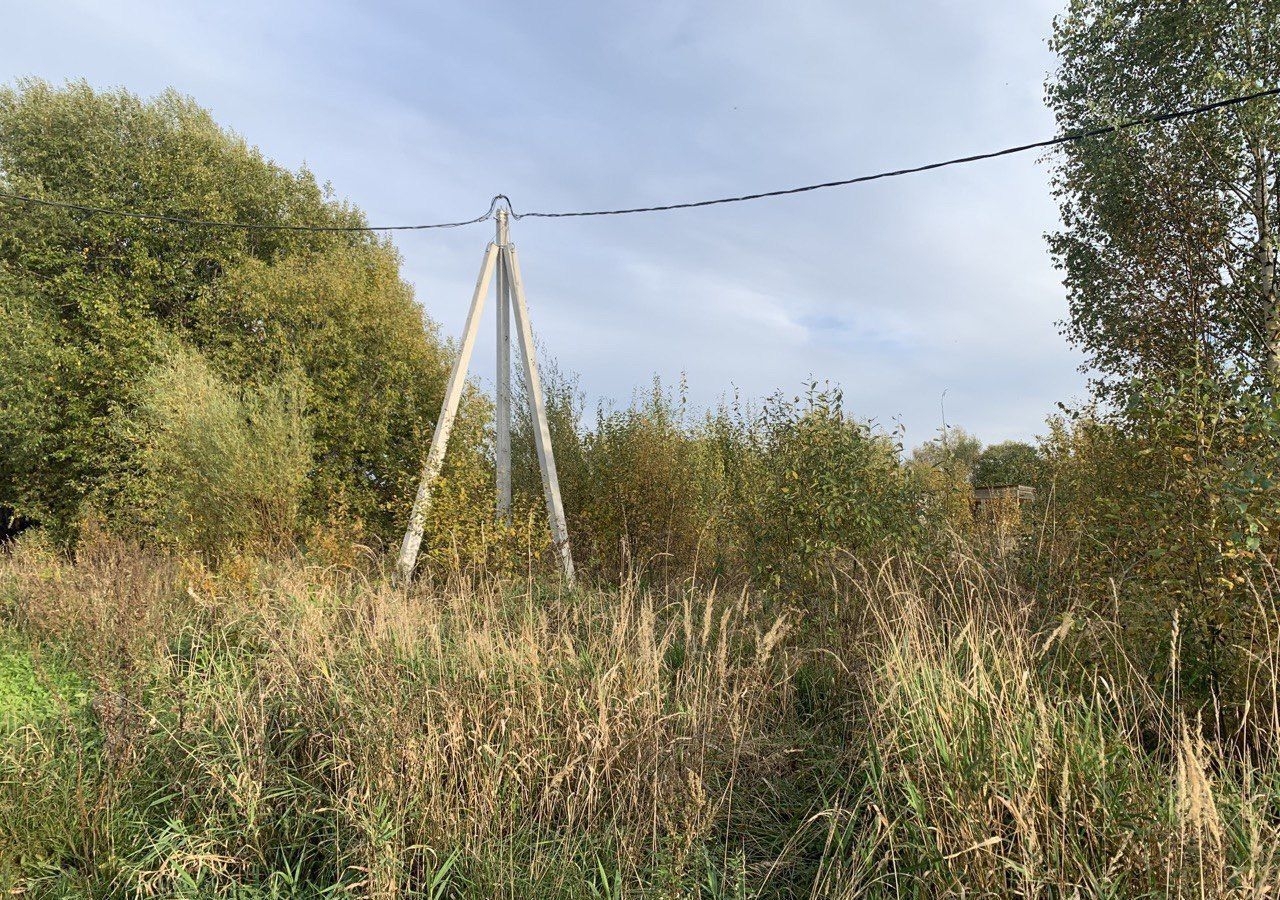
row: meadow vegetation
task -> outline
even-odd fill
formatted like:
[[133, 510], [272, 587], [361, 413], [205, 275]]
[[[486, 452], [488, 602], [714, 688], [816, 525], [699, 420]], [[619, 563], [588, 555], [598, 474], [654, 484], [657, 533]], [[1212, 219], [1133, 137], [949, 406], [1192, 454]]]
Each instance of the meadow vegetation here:
[[[5, 660], [6, 727], [0, 746], [0, 883], [33, 896], [709, 897], [1018, 896], [1270, 896], [1280, 870], [1276, 622], [1249, 646], [1230, 719], [1186, 698], [1180, 684], [1192, 647], [1176, 613], [1155, 661], [1130, 648], [1115, 612], [1078, 600], [1049, 612], [1026, 593], [1018, 566], [953, 545], [931, 559], [901, 554], [842, 576], [837, 589], [791, 597], [689, 578], [652, 582], [637, 578], [564, 592], [551, 579], [440, 573], [406, 592], [391, 587], [377, 564], [330, 562], [304, 554], [236, 556], [211, 569], [190, 555], [155, 550], [102, 533], [84, 537], [73, 560], [37, 536], [22, 537], [0, 564]], [[1252, 603], [1270, 610], [1276, 579], [1254, 584]]]
[[[428, 521], [418, 579], [396, 586], [387, 574], [453, 354], [404, 283], [391, 245], [354, 232], [203, 230], [25, 206], [0, 219], [0, 516], [26, 529], [0, 547], [0, 892], [28, 897], [437, 898], [1273, 897], [1280, 888], [1280, 323], [1275, 261], [1280, 113], [1261, 105], [1067, 144], [1053, 164], [1064, 227], [1049, 240], [1069, 293], [1067, 331], [1098, 376], [1090, 401], [1060, 410], [1036, 442], [991, 445], [953, 427], [908, 453], [900, 434], [859, 419], [833, 384], [695, 411], [679, 383], [589, 411], [574, 379], [548, 366], [550, 425], [581, 580], [569, 590], [554, 567], [526, 419], [517, 422], [514, 515], [496, 520], [489, 400], [470, 389]], [[0, 90], [0, 183], [11, 192], [220, 219], [349, 226], [365, 220], [313, 178], [270, 163], [188, 99], [27, 82]], [[1083, 128], [1278, 82], [1280, 7], [1076, 0], [1056, 24], [1049, 100], [1064, 129]], [[974, 508], [974, 487], [1033, 485], [1036, 501]]]
[[[0, 561], [5, 731], [0, 743], [0, 884], [36, 896], [321, 897], [467, 897], [1270, 896], [1280, 874], [1280, 651], [1273, 519], [1257, 504], [1194, 528], [1182, 519], [1191, 477], [1246, 498], [1267, 443], [1249, 443], [1258, 415], [1216, 419], [1234, 453], [1209, 452], [1187, 469], [1182, 421], [1148, 422], [1136, 464], [1130, 428], [1101, 417], [1055, 422], [1037, 455], [1041, 499], [1009, 528], [972, 515], [955, 479], [919, 461], [903, 462], [890, 437], [849, 419], [833, 390], [695, 418], [661, 388], [558, 432], [584, 583], [570, 592], [556, 580], [528, 467], [514, 525], [440, 531], [412, 589], [392, 587], [383, 550], [310, 520], [288, 489], [310, 439], [291, 410], [303, 400], [282, 386], [234, 392], [217, 379], [178, 356], [157, 372], [148, 411], [183, 423], [178, 447], [159, 428], [145, 454], [171, 511], [145, 540], [88, 519], [72, 551], [38, 528], [21, 535]], [[1192, 540], [1239, 543], [1239, 552], [1217, 554], [1211, 584], [1170, 552], [1210, 555]], [[1164, 554], [1133, 549], [1166, 529], [1177, 536]], [[1153, 485], [1173, 484], [1166, 509]], [[489, 473], [473, 487], [488, 504]]]

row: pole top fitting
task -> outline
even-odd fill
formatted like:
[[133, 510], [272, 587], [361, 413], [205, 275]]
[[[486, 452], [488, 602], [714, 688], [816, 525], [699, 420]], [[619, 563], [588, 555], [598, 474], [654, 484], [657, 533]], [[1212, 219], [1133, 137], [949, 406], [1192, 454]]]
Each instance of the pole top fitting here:
[[496, 242], [500, 248], [509, 244], [509, 219], [514, 218], [509, 199], [502, 194], [495, 196], [491, 204], [491, 212], [495, 218], [496, 228]]

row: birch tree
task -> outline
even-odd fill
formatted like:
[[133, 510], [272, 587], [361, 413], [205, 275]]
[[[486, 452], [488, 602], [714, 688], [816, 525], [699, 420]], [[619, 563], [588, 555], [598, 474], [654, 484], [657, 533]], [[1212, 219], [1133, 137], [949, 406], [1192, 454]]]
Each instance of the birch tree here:
[[[1055, 180], [1064, 226], [1049, 239], [1068, 288], [1069, 316], [1064, 333], [1087, 354], [1103, 392], [1130, 378], [1195, 367], [1208, 371], [1238, 368], [1276, 383], [1280, 375], [1280, 318], [1276, 280], [1277, 224], [1280, 220], [1280, 102], [1263, 101], [1067, 145], [1055, 159]], [[1072, 0], [1068, 12], [1056, 20], [1051, 44], [1061, 63], [1047, 85], [1048, 99], [1063, 130], [1090, 128], [1157, 111], [1191, 106], [1280, 85], [1280, 2], [1276, 0]]]

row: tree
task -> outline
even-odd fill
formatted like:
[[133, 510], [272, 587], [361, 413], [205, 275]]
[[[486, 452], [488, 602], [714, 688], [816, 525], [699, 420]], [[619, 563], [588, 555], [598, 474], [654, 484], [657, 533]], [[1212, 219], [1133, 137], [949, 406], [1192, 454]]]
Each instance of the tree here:
[[[315, 510], [339, 500], [390, 539], [404, 516], [424, 442], [442, 394], [448, 356], [402, 280], [393, 248], [364, 233], [201, 228], [10, 203], [0, 219], [0, 350], [7, 364], [0, 387], [0, 505], [70, 533], [87, 502], [108, 511], [121, 507], [120, 492], [138, 467], [139, 435], [126, 424], [138, 419], [145, 381], [174, 342], [201, 350], [220, 375], [247, 388], [296, 374], [308, 382], [306, 416], [317, 447], [309, 504]], [[364, 224], [361, 212], [332, 198], [308, 171], [289, 172], [223, 129], [191, 100], [169, 91], [147, 102], [125, 91], [98, 92], [81, 82], [58, 89], [38, 80], [0, 90], [0, 186], [12, 193], [183, 216], [243, 222], [351, 226]]]
[[986, 487], [1015, 484], [1035, 486], [1040, 479], [1041, 461], [1035, 448], [1027, 443], [1016, 441], [1006, 441], [988, 447], [982, 451], [973, 470], [972, 481], [975, 487]]
[[[1248, 694], [1239, 690], [1274, 623], [1255, 619], [1256, 587], [1276, 565], [1275, 390], [1280, 384], [1280, 328], [1275, 261], [1280, 205], [1280, 104], [1267, 100], [1064, 145], [1054, 173], [1064, 227], [1049, 239], [1069, 291], [1068, 337], [1086, 352], [1101, 402], [1077, 412], [1073, 430], [1059, 424], [1043, 449], [1053, 491], [1054, 541], [1065, 538], [1060, 582], [1076, 581], [1073, 592], [1118, 616], [1136, 656], [1156, 669], [1172, 629], [1182, 634], [1178, 670], [1182, 695], [1225, 711]], [[1093, 127], [1157, 111], [1197, 105], [1280, 85], [1280, 0], [1073, 0], [1067, 14], [1055, 22], [1053, 43], [1061, 64], [1048, 86], [1048, 97], [1063, 130]], [[1220, 719], [1212, 728], [1237, 732]]]
[[938, 436], [916, 447], [912, 452], [913, 463], [943, 470], [958, 480], [964, 481], [970, 479], [982, 451], [982, 443], [977, 437], [969, 434], [962, 427], [942, 427]]
[[[395, 539], [405, 523], [440, 403], [451, 358], [399, 273], [399, 259], [388, 246], [366, 245], [291, 254], [272, 263], [247, 258], [200, 294], [189, 333], [193, 341], [240, 381], [253, 384], [277, 373], [299, 373], [308, 385], [309, 426], [317, 447], [310, 506], [315, 514], [338, 498], [384, 539]], [[488, 411], [481, 396], [469, 393], [455, 422], [446, 475], [459, 465], [475, 463], [466, 452], [481, 444]]]
[[[1050, 243], [1066, 278], [1070, 315], [1064, 331], [1086, 354], [1104, 392], [1135, 376], [1157, 377], [1192, 368], [1221, 372], [1236, 366], [1256, 374], [1280, 375], [1280, 321], [1275, 270], [1276, 228], [1280, 218], [1280, 103], [1261, 102], [1064, 145], [1056, 167], [1056, 187], [1064, 225]], [[1048, 98], [1063, 131], [1095, 127], [1148, 113], [1210, 102], [1280, 84], [1280, 0], [1197, 0], [1194, 4], [1164, 0], [1072, 0], [1068, 13], [1055, 21], [1052, 45], [1061, 63], [1048, 85]]]

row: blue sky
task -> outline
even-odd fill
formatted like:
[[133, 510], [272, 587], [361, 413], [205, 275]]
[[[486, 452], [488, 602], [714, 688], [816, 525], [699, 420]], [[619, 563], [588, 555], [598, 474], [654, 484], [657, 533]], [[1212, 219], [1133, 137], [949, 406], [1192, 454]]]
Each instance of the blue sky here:
[[[1045, 42], [1063, 0], [987, 0], [573, 3], [13, 3], [3, 0], [9, 32], [0, 77], [81, 78], [151, 96], [169, 85], [189, 94], [281, 165], [306, 165], [380, 224], [472, 218], [500, 191], [520, 209], [557, 210], [639, 205], [734, 194], [846, 177], [1049, 137], [1055, 126], [1042, 101], [1044, 77], [1054, 64]], [[693, 402], [709, 406], [735, 388], [746, 398], [800, 390], [811, 377], [840, 383], [853, 412], [886, 425], [903, 424], [908, 446], [929, 438], [945, 416], [990, 441], [1034, 436], [1056, 403], [1084, 394], [1078, 356], [1057, 333], [1066, 299], [1042, 236], [1058, 224], [1045, 162], [1026, 155], [844, 189], [677, 213], [574, 220], [526, 220], [513, 224], [537, 338], [564, 369], [577, 372], [589, 399], [623, 402], [657, 375], [672, 383], [685, 373]], [[491, 225], [396, 237], [418, 299], [449, 335], [458, 334]], [[474, 365], [491, 384], [493, 326], [487, 322]]]

